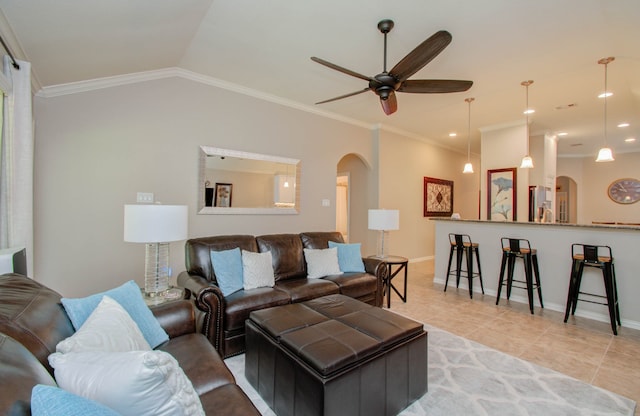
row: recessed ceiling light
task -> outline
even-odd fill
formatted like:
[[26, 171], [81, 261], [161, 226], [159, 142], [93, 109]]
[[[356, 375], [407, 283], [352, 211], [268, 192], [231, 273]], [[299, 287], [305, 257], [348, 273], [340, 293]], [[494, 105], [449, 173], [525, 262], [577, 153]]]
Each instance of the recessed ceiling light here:
[[604, 98], [605, 96], [608, 97], [612, 96], [614, 94], [611, 92], [606, 92], [604, 93], [603, 93], [599, 95], [598, 94], [598, 98]]
[[560, 110], [569, 109], [577, 107], [578, 104], [576, 103], [568, 103], [570, 104], [565, 104], [556, 106], [555, 108], [556, 110]]
[[566, 132], [560, 132], [556, 134], [559, 136], [566, 136], [569, 134]]
[[629, 127], [630, 124], [626, 122], [623, 122], [619, 124], [616, 126], [620, 128]]
[[635, 142], [636, 140], [636, 138], [632, 137], [625, 139], [625, 142], [630, 143]]
[[458, 134], [454, 132], [450, 132], [452, 133], [449, 133], [449, 137], [456, 137], [457, 135]]

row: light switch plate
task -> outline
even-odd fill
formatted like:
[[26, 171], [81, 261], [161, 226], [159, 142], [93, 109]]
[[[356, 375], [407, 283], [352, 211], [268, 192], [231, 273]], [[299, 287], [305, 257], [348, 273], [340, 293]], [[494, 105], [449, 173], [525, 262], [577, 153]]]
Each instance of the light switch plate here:
[[154, 201], [154, 193], [138, 192], [136, 202], [139, 203], [153, 203]]

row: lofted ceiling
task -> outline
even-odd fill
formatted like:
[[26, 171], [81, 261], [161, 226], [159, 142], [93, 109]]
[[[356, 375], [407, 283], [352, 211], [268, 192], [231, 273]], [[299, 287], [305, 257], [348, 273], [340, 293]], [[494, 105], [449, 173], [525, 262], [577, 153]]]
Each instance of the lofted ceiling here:
[[[561, 155], [595, 155], [604, 138], [604, 102], [596, 96], [604, 90], [604, 67], [596, 62], [602, 57], [615, 56], [608, 69], [608, 88], [615, 94], [608, 99], [608, 140], [615, 153], [640, 150], [640, 0], [406, 0], [392, 1], [370, 0], [179, 0], [32, 0], [26, 1], [0, 0], [0, 8], [9, 27], [0, 27], [3, 37], [12, 38], [18, 56], [31, 62], [37, 85], [47, 87], [94, 79], [176, 67], [331, 115], [394, 129], [465, 152], [468, 114], [465, 98], [475, 97], [471, 110], [472, 151], [480, 152], [480, 129], [523, 121], [525, 102], [524, 80], [535, 80], [529, 91], [529, 105], [537, 111], [530, 117], [532, 134], [567, 132], [559, 138], [558, 151]], [[475, 83], [468, 92], [445, 94], [417, 94], [397, 93], [398, 111], [390, 116], [384, 115], [377, 96], [372, 91], [318, 106], [313, 103], [366, 88], [367, 82], [312, 62], [309, 57], [316, 56], [370, 77], [383, 71], [383, 37], [376, 27], [379, 20], [391, 18], [396, 24], [388, 36], [388, 64], [389, 68], [436, 31], [445, 29], [453, 35], [452, 44], [410, 79], [469, 79]], [[625, 128], [616, 127], [622, 120], [631, 124]], [[458, 132], [457, 138], [449, 138], [449, 132]], [[624, 142], [629, 137], [637, 138], [636, 142]]]

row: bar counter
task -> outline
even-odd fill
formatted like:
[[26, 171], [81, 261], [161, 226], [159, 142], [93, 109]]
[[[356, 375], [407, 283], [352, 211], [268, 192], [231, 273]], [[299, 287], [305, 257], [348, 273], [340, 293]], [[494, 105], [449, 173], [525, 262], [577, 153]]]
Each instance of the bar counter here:
[[[630, 225], [568, 224], [516, 222], [503, 222], [484, 220], [456, 220], [448, 218], [430, 218], [435, 224], [435, 267], [434, 282], [445, 284], [450, 246], [448, 233], [469, 234], [473, 242], [479, 244], [479, 248], [485, 295], [495, 298], [497, 291], [502, 253], [500, 239], [504, 237], [529, 239], [532, 248], [537, 249], [544, 308], [564, 313], [571, 269], [571, 244], [576, 243], [611, 246], [613, 254], [618, 288], [619, 304], [623, 326], [640, 330], [640, 227]], [[605, 294], [601, 269], [587, 267], [584, 272], [581, 291]], [[610, 323], [606, 306], [579, 301], [575, 315]], [[514, 288], [510, 300], [528, 304], [526, 290]], [[514, 279], [524, 280], [522, 261], [516, 261]], [[459, 290], [468, 291], [467, 278], [461, 278]], [[476, 277], [473, 285], [475, 298], [481, 287]], [[449, 279], [448, 290], [455, 290], [455, 277]], [[500, 304], [506, 304], [506, 291], [503, 289]], [[535, 314], [540, 312], [538, 300], [535, 296]], [[455, 258], [451, 269], [455, 269]]]

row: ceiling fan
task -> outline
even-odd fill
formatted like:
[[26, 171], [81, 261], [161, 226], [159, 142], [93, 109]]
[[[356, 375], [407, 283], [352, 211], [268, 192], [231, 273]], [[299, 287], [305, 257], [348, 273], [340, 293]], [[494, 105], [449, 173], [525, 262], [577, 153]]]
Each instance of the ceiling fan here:
[[424, 41], [408, 54], [389, 71], [387, 71], [387, 35], [394, 26], [394, 21], [386, 19], [379, 22], [377, 27], [384, 36], [384, 63], [383, 72], [372, 77], [363, 75], [316, 57], [310, 57], [313, 61], [338, 71], [369, 82], [368, 88], [315, 103], [321, 104], [353, 96], [370, 90], [379, 96], [383, 111], [388, 115], [392, 114], [397, 111], [397, 100], [394, 92], [417, 93], [446, 93], [467, 91], [472, 85], [473, 81], [432, 79], [426, 80], [408, 80], [411, 76], [421, 69], [447, 47], [452, 39], [451, 34], [444, 30], [439, 31]]

